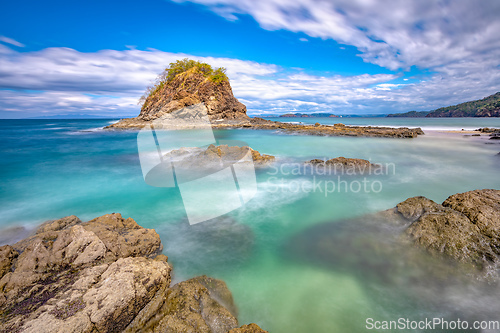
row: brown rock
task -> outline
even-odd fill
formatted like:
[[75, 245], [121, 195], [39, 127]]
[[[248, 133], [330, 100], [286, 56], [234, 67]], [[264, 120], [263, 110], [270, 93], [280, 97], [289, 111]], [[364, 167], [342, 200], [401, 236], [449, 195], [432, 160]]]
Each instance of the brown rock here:
[[483, 256], [491, 256], [491, 249], [483, 245], [484, 240], [477, 227], [473, 225], [467, 217], [454, 210], [447, 208], [424, 213], [419, 219], [409, 226], [405, 232], [413, 241], [417, 245], [428, 250], [432, 253], [441, 253], [451, 258], [465, 262], [473, 262], [482, 265]]
[[[419, 128], [395, 128], [383, 127], [361, 126], [348, 126], [341, 124], [315, 126], [314, 124], [294, 124], [268, 120], [260, 118], [249, 118], [246, 116], [240, 116], [240, 112], [229, 111], [215, 114], [208, 113], [209, 117], [212, 121], [211, 127], [214, 129], [226, 129], [237, 128], [267, 130], [279, 130], [284, 133], [306, 135], [329, 136], [351, 136], [374, 137], [410, 138], [414, 138], [425, 133]], [[147, 116], [128, 119], [123, 119], [119, 122], [106, 127], [108, 129], [138, 129], [150, 124], [155, 119], [169, 112], [181, 109], [179, 108], [172, 108], [172, 110], [156, 113], [154, 118]]]
[[108, 214], [84, 223], [74, 216], [44, 223], [34, 235], [11, 246], [0, 246], [0, 331], [27, 332], [181, 332], [193, 332], [222, 333], [238, 326], [235, 307], [231, 293], [224, 282], [204, 276], [194, 278], [171, 287], [171, 268], [165, 255], [156, 255], [163, 249], [158, 235], [154, 230], [141, 228], [132, 218], [125, 219], [119, 214]]
[[433, 201], [422, 196], [410, 198], [400, 203], [396, 207], [397, 211], [410, 221], [414, 221], [421, 217], [424, 213], [429, 212], [436, 212], [442, 210], [442, 206], [438, 204]]
[[0, 247], [0, 280], [6, 273], [10, 272], [12, 264], [12, 261], [18, 256], [18, 252], [14, 250], [11, 246], [7, 245]]
[[231, 294], [224, 282], [204, 276], [200, 276], [177, 284], [168, 290], [165, 297], [157, 301], [154, 307], [148, 308], [141, 312], [131, 324], [127, 328], [124, 332], [169, 332], [173, 333], [178, 332], [191, 332], [222, 333], [238, 326], [237, 318], [225, 307], [233, 308], [234, 306]]
[[253, 323], [252, 324], [246, 325], [241, 326], [240, 328], [236, 328], [229, 331], [228, 333], [268, 333], [268, 332], [263, 330], [257, 325]]
[[408, 199], [397, 206], [397, 211], [406, 218], [413, 222], [405, 231], [406, 235], [416, 244], [428, 250], [432, 253], [441, 253], [448, 257], [467, 263], [472, 263], [482, 269], [487, 269], [493, 265], [497, 265], [500, 261], [500, 239], [500, 190], [477, 190], [450, 196], [441, 206], [424, 197], [417, 197]]
[[484, 190], [478, 190], [452, 195], [443, 202], [443, 206], [448, 207], [462, 213], [470, 219], [470, 221], [478, 227], [481, 233], [490, 239], [492, 244], [496, 250], [496, 253], [500, 255], [500, 191], [489, 189]]
[[160, 89], [146, 99], [142, 107], [138, 117], [130, 120], [123, 120], [116, 124], [110, 125], [109, 128], [117, 128], [140, 127], [144, 126], [143, 122], [149, 122], [171, 112], [179, 110], [186, 107], [201, 103], [205, 105], [210, 120], [217, 120], [221, 119], [232, 120], [243, 120], [248, 119], [246, 112], [246, 107], [234, 97], [229, 81], [224, 81], [216, 83], [212, 81], [201, 73], [191, 70], [178, 75], [172, 80], [163, 85]]
[[77, 217], [73, 215], [71, 216], [65, 217], [61, 219], [50, 221], [48, 221], [44, 223], [37, 229], [36, 234], [41, 234], [47, 232], [54, 231], [58, 231], [71, 226], [81, 223], [81, 220]]
[[163, 248], [158, 234], [152, 229], [146, 229], [141, 227], [131, 218], [123, 219], [121, 214], [108, 214], [94, 219], [81, 225], [87, 230], [95, 233], [102, 241], [110, 252], [117, 258], [122, 258], [130, 256], [138, 256], [153, 257], [160, 253]]

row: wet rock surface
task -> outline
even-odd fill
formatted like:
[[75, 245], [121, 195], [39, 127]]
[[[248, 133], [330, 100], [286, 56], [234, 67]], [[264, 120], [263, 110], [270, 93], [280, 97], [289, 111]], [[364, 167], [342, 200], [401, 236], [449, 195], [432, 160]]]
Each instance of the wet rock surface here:
[[497, 266], [500, 261], [500, 190], [485, 189], [452, 195], [440, 205], [422, 197], [412, 198], [398, 205], [397, 210], [403, 214], [410, 210], [414, 212], [412, 217], [414, 221], [405, 232], [414, 243], [432, 253], [439, 253], [457, 260], [476, 265], [479, 269], [486, 269]]
[[204, 332], [226, 332], [239, 326], [236, 317], [236, 308], [229, 290], [223, 281], [201, 276], [170, 287], [172, 267], [167, 263], [167, 257], [161, 254], [162, 246], [159, 235], [153, 230], [142, 228], [131, 218], [124, 219], [120, 214], [108, 214], [84, 223], [74, 215], [42, 224], [33, 235], [15, 244], [0, 247], [0, 331], [5, 332]]

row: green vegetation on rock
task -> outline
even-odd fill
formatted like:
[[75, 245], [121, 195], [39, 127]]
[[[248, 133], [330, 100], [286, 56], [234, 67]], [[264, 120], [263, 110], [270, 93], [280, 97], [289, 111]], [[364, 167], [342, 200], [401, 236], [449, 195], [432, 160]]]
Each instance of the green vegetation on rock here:
[[388, 114], [387, 117], [409, 117], [418, 118], [425, 117], [431, 112], [427, 111], [411, 111], [404, 113]]
[[226, 68], [223, 67], [213, 68], [210, 64], [186, 58], [173, 62], [161, 73], [157, 77], [153, 85], [147, 88], [144, 94], [140, 99], [140, 104], [142, 104], [148, 97], [153, 95], [164, 88], [166, 84], [174, 80], [179, 75], [188, 72], [203, 74], [207, 79], [216, 84], [219, 84], [225, 81], [229, 81], [229, 80], [226, 74]]
[[452, 106], [440, 108], [433, 111], [426, 117], [496, 117], [500, 116], [500, 91], [495, 94], [479, 100], [467, 102]]
[[431, 111], [412, 111], [404, 113], [393, 114], [389, 114], [388, 117], [500, 117], [500, 92], [497, 93], [484, 98], [480, 100], [471, 101], [452, 106], [444, 107]]

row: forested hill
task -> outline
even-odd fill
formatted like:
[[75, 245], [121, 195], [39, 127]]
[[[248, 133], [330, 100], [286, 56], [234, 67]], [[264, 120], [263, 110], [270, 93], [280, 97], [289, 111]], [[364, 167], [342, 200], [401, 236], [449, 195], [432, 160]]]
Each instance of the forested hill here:
[[429, 112], [423, 111], [420, 112], [412, 111], [405, 113], [387, 115], [390, 117], [500, 117], [500, 92], [496, 93], [480, 100], [466, 102], [456, 105], [440, 108]]

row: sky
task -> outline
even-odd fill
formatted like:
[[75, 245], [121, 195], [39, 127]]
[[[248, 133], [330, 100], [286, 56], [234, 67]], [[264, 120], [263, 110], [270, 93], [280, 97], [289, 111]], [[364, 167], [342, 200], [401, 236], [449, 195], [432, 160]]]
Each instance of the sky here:
[[244, 0], [122, 0], [26, 1], [16, 2], [11, 0], [0, 3], [0, 118], [20, 118], [64, 114], [83, 114], [110, 117], [136, 116], [140, 110], [139, 99], [145, 89], [170, 62], [187, 57], [226, 67], [234, 94], [247, 108], [249, 115], [326, 112], [337, 114], [384, 114], [397, 112], [429, 110], [485, 97], [500, 90], [500, 1], [496, 0]]

